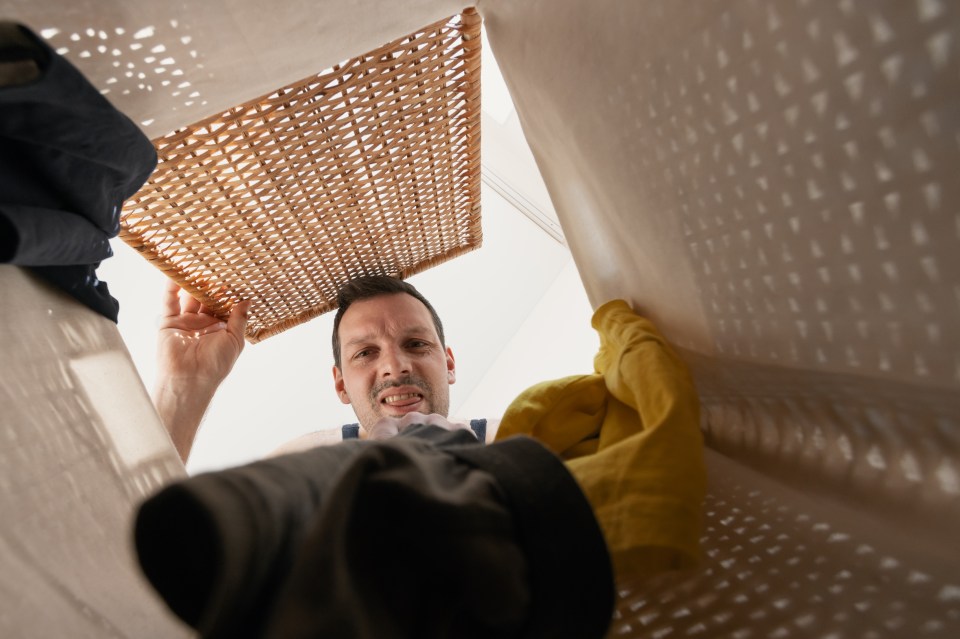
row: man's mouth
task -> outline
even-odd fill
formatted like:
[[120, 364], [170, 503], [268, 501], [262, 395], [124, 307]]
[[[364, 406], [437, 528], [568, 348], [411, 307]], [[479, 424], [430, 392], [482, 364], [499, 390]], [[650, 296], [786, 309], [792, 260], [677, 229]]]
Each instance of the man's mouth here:
[[407, 376], [400, 379], [387, 381], [377, 385], [372, 389], [371, 396], [372, 403], [382, 415], [387, 415], [397, 417], [416, 411], [422, 412], [430, 408], [431, 389], [426, 380], [412, 376]]
[[402, 393], [400, 394], [388, 395], [381, 399], [381, 403], [392, 406], [402, 406], [414, 403], [424, 398], [423, 395], [418, 393]]

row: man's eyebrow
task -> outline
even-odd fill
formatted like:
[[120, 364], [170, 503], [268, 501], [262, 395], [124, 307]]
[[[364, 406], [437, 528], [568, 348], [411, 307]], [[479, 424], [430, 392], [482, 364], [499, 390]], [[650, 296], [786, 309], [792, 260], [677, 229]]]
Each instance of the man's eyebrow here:
[[[404, 337], [417, 336], [421, 336], [425, 335], [431, 337], [432, 328], [426, 325], [417, 325], [404, 330], [402, 334]], [[368, 333], [351, 339], [345, 342], [344, 346], [353, 346], [372, 342], [376, 340], [376, 335], [372, 333]]]
[[345, 344], [345, 346], [351, 346], [369, 342], [373, 340], [373, 334], [366, 334], [349, 340]]
[[404, 336], [418, 335], [418, 336], [426, 334], [429, 335], [433, 330], [433, 328], [425, 325], [411, 327], [404, 332]]

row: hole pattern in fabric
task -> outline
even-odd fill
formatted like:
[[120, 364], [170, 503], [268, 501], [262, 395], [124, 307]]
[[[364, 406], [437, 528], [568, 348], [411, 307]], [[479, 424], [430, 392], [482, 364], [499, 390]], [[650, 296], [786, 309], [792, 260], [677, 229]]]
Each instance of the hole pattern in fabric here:
[[677, 574], [623, 587], [619, 593], [618, 608], [610, 637], [735, 637], [741, 639], [788, 639], [792, 637], [828, 637], [836, 639], [895, 637], [956, 637], [960, 631], [960, 582], [947, 566], [920, 566], [914, 557], [904, 557], [903, 548], [886, 542], [859, 521], [848, 526], [815, 503], [787, 492], [759, 475], [730, 477], [728, 462], [714, 471], [705, 510], [704, 567], [692, 574]]

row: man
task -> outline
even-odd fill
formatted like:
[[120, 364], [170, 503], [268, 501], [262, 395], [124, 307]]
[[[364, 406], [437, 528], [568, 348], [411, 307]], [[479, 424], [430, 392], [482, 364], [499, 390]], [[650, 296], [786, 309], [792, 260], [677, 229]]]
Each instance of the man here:
[[[697, 393], [683, 362], [650, 321], [635, 314], [626, 302], [618, 299], [599, 306], [592, 321], [601, 338], [601, 348], [594, 362], [596, 373], [540, 383], [523, 392], [508, 408], [497, 430], [503, 440], [513, 435], [530, 435], [564, 460], [600, 517], [618, 570], [624, 574], [650, 574], [696, 562], [700, 503], [705, 487]], [[362, 427], [361, 439], [387, 439], [418, 423], [451, 431], [468, 428], [448, 421], [449, 385], [455, 382], [455, 361], [436, 311], [413, 286], [392, 277], [367, 277], [347, 283], [339, 294], [333, 332], [334, 386], [342, 402], [352, 406]], [[161, 374], [156, 396], [159, 411], [184, 461], [207, 404], [241, 352], [248, 305], [240, 304], [227, 322], [220, 322], [193, 300], [180, 302], [175, 284], [167, 289], [167, 314], [161, 327]], [[282, 446], [276, 454], [301, 451], [341, 440], [339, 431], [334, 439], [313, 433]], [[487, 442], [497, 438], [488, 432]]]
[[[409, 636], [442, 637], [602, 637], [608, 627], [614, 598], [612, 564], [589, 502], [559, 457], [527, 436], [481, 447], [466, 426], [448, 422], [449, 386], [455, 382], [455, 360], [435, 309], [413, 286], [391, 277], [363, 277], [348, 283], [340, 290], [332, 337], [334, 388], [342, 402], [351, 405], [362, 427], [361, 438], [394, 440], [381, 442], [343, 442], [338, 446], [316, 446], [335, 442], [308, 435], [282, 451], [288, 454], [213, 473], [204, 473], [166, 487], [141, 505], [134, 530], [140, 567], [174, 613], [206, 637]], [[160, 339], [161, 367], [155, 402], [185, 461], [203, 412], [242, 350], [248, 304], [239, 304], [226, 322], [219, 321], [194, 300], [180, 300], [177, 286], [167, 287]]]
[[[355, 279], [340, 289], [332, 337], [334, 364], [332, 369], [335, 390], [342, 403], [351, 405], [360, 423], [360, 439], [385, 439], [414, 423], [429, 424], [449, 429], [468, 429], [467, 425], [449, 422], [449, 387], [456, 379], [454, 352], [446, 345], [442, 323], [433, 306], [410, 284], [391, 277], [373, 276]], [[183, 461], [188, 458], [198, 427], [212, 398], [242, 352], [249, 302], [239, 303], [227, 322], [220, 321], [193, 298], [180, 299], [178, 286], [171, 282], [166, 289], [159, 341], [159, 372], [154, 394], [155, 405]], [[302, 436], [274, 452], [285, 453], [341, 440], [340, 431], [318, 432]]]

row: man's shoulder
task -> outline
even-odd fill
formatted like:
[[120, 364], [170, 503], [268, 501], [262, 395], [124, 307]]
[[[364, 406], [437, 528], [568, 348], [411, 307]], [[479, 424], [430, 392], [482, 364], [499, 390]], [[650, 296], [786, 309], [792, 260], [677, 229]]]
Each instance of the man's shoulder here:
[[[318, 446], [333, 445], [343, 441], [343, 427], [336, 427], [312, 432], [298, 437], [283, 444], [266, 456], [271, 457], [312, 449]], [[482, 420], [485, 424], [485, 441], [489, 443], [493, 441], [499, 426], [500, 418]], [[464, 424], [479, 420], [463, 420]], [[363, 435], [358, 433], [358, 439], [364, 439]]]
[[343, 441], [342, 432], [341, 427], [328, 429], [311, 432], [284, 443], [267, 456], [270, 457], [307, 450], [318, 446], [331, 445]]

